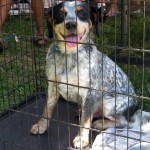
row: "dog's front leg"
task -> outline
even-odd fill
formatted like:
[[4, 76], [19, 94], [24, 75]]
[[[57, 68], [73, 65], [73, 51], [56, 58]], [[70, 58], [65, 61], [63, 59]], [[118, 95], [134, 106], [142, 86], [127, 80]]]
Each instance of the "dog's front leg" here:
[[50, 83], [49, 82], [48, 89], [48, 95], [46, 104], [44, 110], [42, 117], [37, 124], [33, 125], [30, 131], [33, 134], [42, 134], [46, 131], [49, 126], [49, 121], [52, 115], [52, 113], [58, 100], [59, 94], [57, 92], [56, 88], [56, 84]]
[[90, 99], [86, 99], [86, 102], [84, 99], [82, 106], [82, 113], [81, 117], [80, 128], [79, 132], [75, 138], [74, 137], [73, 144], [74, 148], [78, 148], [85, 147], [89, 145], [89, 128], [91, 127], [92, 117], [93, 116], [91, 112], [91, 109], [92, 107], [90, 103]]

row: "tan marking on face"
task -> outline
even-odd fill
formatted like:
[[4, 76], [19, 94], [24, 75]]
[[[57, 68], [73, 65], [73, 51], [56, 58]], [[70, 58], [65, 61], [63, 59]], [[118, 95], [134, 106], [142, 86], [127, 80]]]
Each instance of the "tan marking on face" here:
[[67, 8], [66, 7], [62, 7], [60, 10], [60, 11], [65, 12], [67, 12]]
[[91, 29], [93, 25], [91, 21], [89, 23], [89, 28]]
[[76, 9], [76, 11], [80, 11], [84, 9], [83, 8], [82, 6], [77, 6]]

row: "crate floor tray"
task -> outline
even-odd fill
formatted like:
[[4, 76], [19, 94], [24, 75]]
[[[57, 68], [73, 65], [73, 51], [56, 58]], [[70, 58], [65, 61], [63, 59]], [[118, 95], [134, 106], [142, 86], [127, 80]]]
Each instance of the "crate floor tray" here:
[[[0, 150], [67, 150], [71, 145], [73, 139], [76, 135], [79, 129], [79, 127], [75, 125], [79, 123], [79, 122], [77, 118], [75, 116], [75, 112], [78, 108], [77, 105], [73, 104], [62, 99], [59, 100], [57, 105], [54, 111], [51, 123], [49, 128], [47, 132], [41, 135], [31, 135], [29, 131], [30, 131], [31, 126], [36, 123], [39, 119], [43, 111], [46, 97], [45, 94], [38, 93], [30, 100], [18, 109], [14, 109], [10, 112], [5, 113], [5, 115], [2, 115], [0, 119]], [[95, 136], [95, 133], [92, 134], [94, 140]]]

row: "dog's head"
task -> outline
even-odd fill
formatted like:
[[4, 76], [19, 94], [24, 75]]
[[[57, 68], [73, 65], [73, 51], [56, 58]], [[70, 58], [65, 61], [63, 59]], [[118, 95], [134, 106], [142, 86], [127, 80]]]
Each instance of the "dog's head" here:
[[95, 25], [96, 29], [96, 31], [98, 31], [97, 26], [97, 11], [93, 7], [89, 7], [85, 2], [75, 1], [66, 1], [57, 5], [52, 9], [49, 11], [48, 16], [48, 25], [49, 33], [51, 36], [54, 30], [54, 36], [57, 41], [57, 43], [60, 48], [62, 53], [66, 52], [69, 53], [75, 50], [80, 47], [89, 40], [89, 37], [90, 31], [93, 25]]

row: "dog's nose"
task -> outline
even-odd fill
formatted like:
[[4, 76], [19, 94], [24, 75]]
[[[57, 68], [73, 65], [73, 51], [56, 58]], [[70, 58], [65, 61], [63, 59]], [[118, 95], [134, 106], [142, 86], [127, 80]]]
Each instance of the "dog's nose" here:
[[76, 22], [72, 21], [73, 22], [68, 22], [66, 23], [66, 27], [68, 30], [72, 30], [76, 28]]

